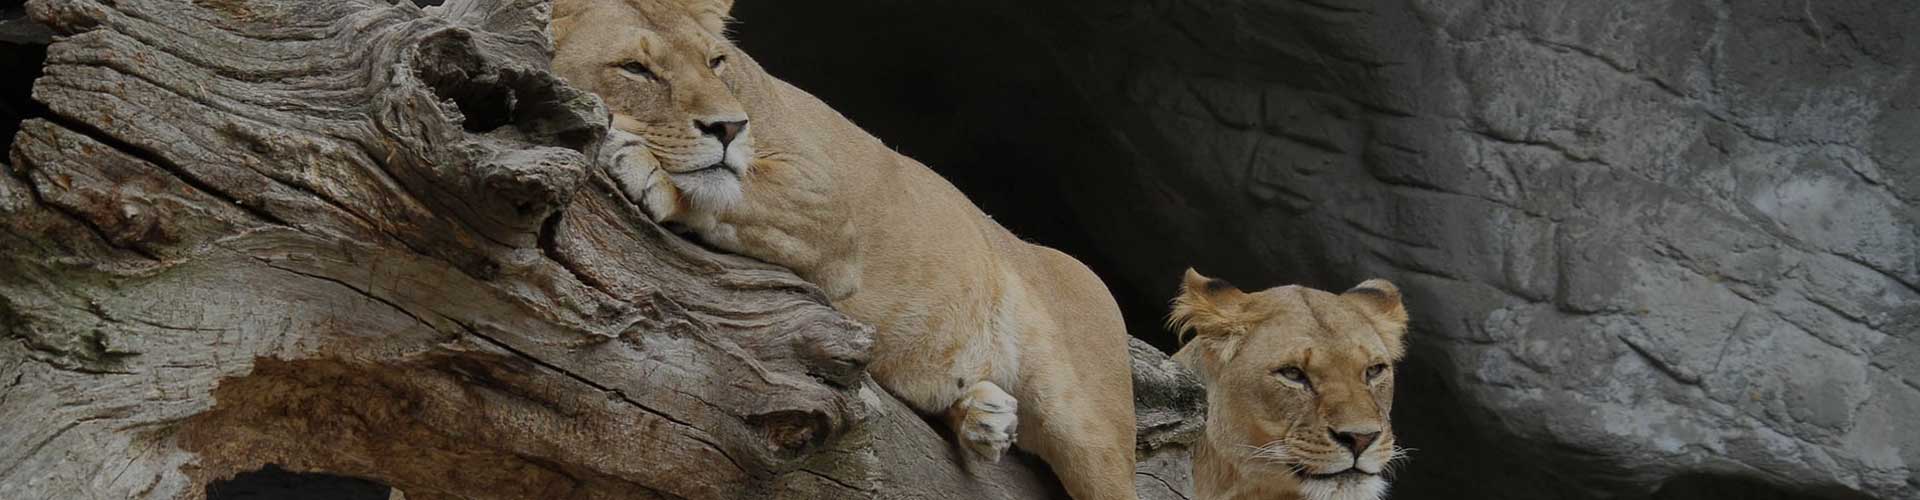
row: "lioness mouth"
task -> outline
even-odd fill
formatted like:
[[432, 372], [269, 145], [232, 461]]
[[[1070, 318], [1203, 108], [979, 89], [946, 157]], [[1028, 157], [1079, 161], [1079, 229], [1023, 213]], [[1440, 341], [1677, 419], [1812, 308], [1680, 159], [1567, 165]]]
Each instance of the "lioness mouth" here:
[[722, 170], [737, 176], [739, 172], [729, 165], [724, 162], [720, 162], [709, 166], [682, 172], [676, 172], [675, 175], [696, 175], [718, 170]]
[[1376, 476], [1379, 474], [1366, 472], [1356, 468], [1349, 468], [1342, 471], [1324, 474], [1300, 473], [1303, 478], [1315, 480], [1330, 481], [1347, 480], [1370, 476]]

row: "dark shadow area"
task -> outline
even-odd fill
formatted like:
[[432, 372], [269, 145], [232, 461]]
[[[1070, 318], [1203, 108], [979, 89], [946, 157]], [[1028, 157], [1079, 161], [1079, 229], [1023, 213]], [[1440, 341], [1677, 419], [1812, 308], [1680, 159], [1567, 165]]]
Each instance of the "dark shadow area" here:
[[736, 42], [773, 74], [817, 96], [892, 147], [934, 169], [958, 187], [995, 220], [1023, 238], [1073, 255], [1098, 273], [1119, 302], [1132, 334], [1170, 352], [1177, 346], [1162, 324], [1179, 269], [1169, 270], [1165, 290], [1138, 288], [1118, 276], [1122, 265], [1100, 250], [1066, 197], [1088, 184], [1078, 169], [1087, 162], [1076, 148], [1099, 143], [1081, 123], [1089, 117], [1070, 81], [1056, 76], [1048, 52], [1033, 49], [1044, 43], [1028, 33], [1011, 12], [989, 7], [955, 5], [944, 2], [820, 2], [799, 10], [778, 2], [739, 2], [734, 10]]
[[[47, 115], [45, 107], [31, 98], [32, 82], [42, 74], [50, 32], [27, 17], [20, 2], [0, 2], [0, 145], [9, 148], [22, 120]], [[9, 162], [4, 152], [0, 152], [0, 165]]]
[[422, 41], [419, 48], [422, 59], [438, 63], [423, 65], [415, 70], [416, 76], [431, 87], [437, 96], [456, 105], [460, 112], [463, 129], [470, 133], [485, 134], [511, 124], [514, 118], [516, 97], [511, 86], [502, 81], [496, 68], [487, 67], [469, 35], [455, 32], [442, 35], [436, 35]]
[[361, 479], [323, 474], [298, 473], [287, 471], [274, 464], [269, 464], [259, 470], [240, 474], [229, 480], [214, 482], [208, 486], [207, 500], [388, 500], [391, 488], [381, 484]]
[[562, 95], [556, 79], [496, 66], [484, 58], [472, 38], [461, 32], [447, 32], [424, 39], [419, 46], [422, 59], [434, 62], [415, 68], [415, 74], [445, 101], [453, 103], [459, 111], [463, 129], [475, 134], [492, 134], [504, 132], [517, 139], [583, 151], [598, 138], [601, 129], [568, 112], [567, 100], [573, 95]]

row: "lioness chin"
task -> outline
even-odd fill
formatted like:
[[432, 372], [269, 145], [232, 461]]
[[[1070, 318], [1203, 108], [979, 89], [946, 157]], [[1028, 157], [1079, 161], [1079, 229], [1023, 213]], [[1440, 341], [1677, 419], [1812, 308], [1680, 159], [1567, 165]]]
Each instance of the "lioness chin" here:
[[869, 372], [887, 390], [923, 414], [944, 416], [967, 456], [994, 461], [1013, 444], [1048, 461], [1072, 496], [1081, 500], [1134, 498], [1134, 415], [1125, 330], [1117, 306], [1102, 283], [1081, 263], [1059, 252], [1023, 242], [984, 215], [959, 191], [925, 166], [896, 153], [812, 96], [770, 76], [722, 36], [729, 0], [557, 0], [551, 28], [557, 50], [552, 66], [568, 83], [599, 94], [613, 113], [611, 139], [602, 148], [600, 161], [631, 199], [657, 221], [682, 227], [715, 247], [787, 267], [825, 291], [835, 307], [877, 329]]
[[1196, 372], [1207, 386], [1209, 407], [1205, 435], [1194, 447], [1193, 471], [1197, 498], [1204, 500], [1376, 500], [1384, 497], [1388, 484], [1382, 475], [1389, 463], [1401, 457], [1389, 419], [1394, 381], [1393, 364], [1403, 356], [1407, 317], [1397, 287], [1384, 280], [1369, 280], [1340, 295], [1298, 286], [1277, 287], [1251, 294], [1188, 269], [1168, 322], [1181, 336], [1194, 335], [1174, 358]]

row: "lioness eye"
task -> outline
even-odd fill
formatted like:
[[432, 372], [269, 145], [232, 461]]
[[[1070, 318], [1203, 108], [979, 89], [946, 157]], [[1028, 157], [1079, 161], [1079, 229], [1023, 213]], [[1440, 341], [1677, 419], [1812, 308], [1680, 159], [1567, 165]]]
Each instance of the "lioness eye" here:
[[1365, 374], [1366, 379], [1370, 381], [1375, 379], [1384, 372], [1389, 367], [1383, 363], [1381, 364], [1376, 364], [1371, 366], [1366, 369]]
[[1301, 369], [1294, 367], [1284, 367], [1274, 372], [1289, 381], [1291, 381], [1302, 384], [1309, 384], [1307, 376]]
[[629, 61], [621, 64], [620, 69], [630, 74], [649, 78], [653, 78], [653, 73], [645, 65], [635, 61]]
[[721, 56], [716, 56], [710, 60], [709, 64], [711, 69], [717, 70], [723, 65], [726, 59], [725, 55], [719, 55]]

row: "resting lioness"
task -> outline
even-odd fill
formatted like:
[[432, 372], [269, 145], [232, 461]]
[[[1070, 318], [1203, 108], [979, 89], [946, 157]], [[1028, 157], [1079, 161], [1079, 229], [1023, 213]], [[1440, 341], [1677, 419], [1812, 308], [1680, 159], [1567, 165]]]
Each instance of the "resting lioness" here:
[[1168, 322], [1183, 338], [1188, 331], [1195, 337], [1174, 357], [1199, 375], [1208, 389], [1209, 405], [1205, 436], [1195, 445], [1193, 463], [1195, 493], [1202, 500], [1246, 499], [1375, 500], [1383, 496], [1388, 485], [1380, 473], [1399, 456], [1389, 418], [1394, 383], [1392, 365], [1403, 356], [1407, 318], [1397, 287], [1384, 280], [1369, 280], [1340, 295], [1292, 285], [1246, 294], [1222, 280], [1210, 279], [1188, 269]]
[[721, 36], [729, 0], [559, 0], [551, 26], [557, 49], [553, 67], [567, 82], [599, 94], [613, 112], [613, 141], [603, 147], [603, 162], [632, 199], [661, 223], [677, 225], [718, 248], [786, 266], [824, 290], [837, 308], [877, 329], [869, 372], [887, 390], [921, 412], [944, 416], [966, 451], [994, 461], [1013, 443], [1051, 463], [1069, 492], [1079, 500], [1133, 498], [1134, 421], [1126, 337], [1119, 310], [1100, 280], [1081, 264], [1060, 252], [1023, 242], [983, 214], [962, 193], [925, 166], [896, 153], [814, 97], [770, 76]]

